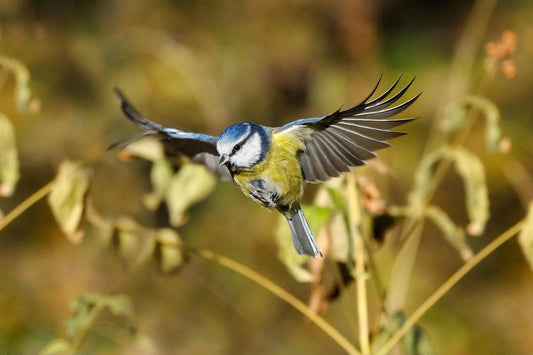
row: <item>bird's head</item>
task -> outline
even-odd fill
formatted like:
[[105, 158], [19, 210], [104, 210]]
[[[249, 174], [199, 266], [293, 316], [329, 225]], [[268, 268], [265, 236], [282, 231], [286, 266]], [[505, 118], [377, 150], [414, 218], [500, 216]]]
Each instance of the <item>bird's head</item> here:
[[217, 150], [220, 156], [220, 165], [227, 165], [231, 171], [250, 168], [261, 161], [267, 155], [270, 144], [270, 134], [269, 129], [263, 126], [252, 123], [239, 123], [231, 126], [224, 130], [219, 137], [217, 143]]

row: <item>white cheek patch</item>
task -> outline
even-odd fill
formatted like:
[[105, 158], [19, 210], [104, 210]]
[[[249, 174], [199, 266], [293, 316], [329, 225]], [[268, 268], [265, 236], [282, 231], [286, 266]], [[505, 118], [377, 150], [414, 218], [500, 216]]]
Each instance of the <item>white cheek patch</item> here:
[[261, 158], [261, 151], [262, 147], [261, 140], [259, 133], [254, 133], [247, 139], [239, 151], [234, 154], [231, 159], [234, 166], [242, 168], [248, 168], [259, 162]]

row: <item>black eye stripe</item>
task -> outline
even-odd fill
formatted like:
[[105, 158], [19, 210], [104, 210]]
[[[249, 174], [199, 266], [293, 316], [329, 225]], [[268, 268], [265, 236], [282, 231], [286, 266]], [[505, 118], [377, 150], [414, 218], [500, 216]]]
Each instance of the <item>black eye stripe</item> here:
[[242, 148], [242, 143], [238, 143], [234, 145], [232, 150], [232, 154], [236, 153], [238, 151]]

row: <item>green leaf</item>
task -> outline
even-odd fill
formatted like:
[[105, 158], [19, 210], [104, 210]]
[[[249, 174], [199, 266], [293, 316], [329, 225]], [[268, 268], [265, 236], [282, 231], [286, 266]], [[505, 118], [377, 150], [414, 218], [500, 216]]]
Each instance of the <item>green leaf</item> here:
[[317, 235], [321, 228], [326, 225], [330, 218], [333, 211], [331, 208], [326, 207], [322, 207], [314, 205], [302, 205], [302, 209], [312, 231]]
[[72, 235], [76, 232], [82, 216], [84, 207], [84, 198], [89, 186], [89, 170], [81, 165], [81, 163], [66, 160], [61, 164], [58, 174], [55, 179], [53, 187], [48, 199], [52, 212], [62, 231], [68, 236]]
[[[416, 324], [412, 326], [402, 339], [402, 342], [405, 350], [405, 354], [410, 355], [431, 355], [434, 353], [432, 344], [429, 338], [422, 328]], [[405, 322], [405, 315], [399, 311], [393, 318], [393, 319], [396, 324], [397, 328], [401, 327]]]
[[71, 343], [65, 339], [60, 338], [56, 338], [47, 343], [44, 347], [40, 350], [39, 355], [59, 355], [72, 354], [74, 349], [72, 347]]
[[29, 72], [26, 66], [19, 61], [11, 58], [0, 56], [0, 66], [12, 72], [15, 78], [15, 98], [17, 106], [20, 111], [24, 112], [28, 110], [31, 97], [31, 92], [29, 88], [29, 81], [30, 77]]
[[486, 98], [482, 97], [469, 97], [467, 99], [473, 106], [482, 111], [486, 121], [485, 134], [486, 143], [489, 150], [496, 152], [500, 150], [501, 130], [499, 125], [500, 119], [500, 113], [498, 107], [490, 100]]
[[468, 110], [467, 106], [464, 101], [459, 101], [461, 102], [456, 102], [449, 105], [445, 108], [444, 118], [440, 125], [442, 129], [446, 132], [451, 132], [463, 127], [466, 121], [466, 117]]
[[185, 220], [185, 212], [190, 206], [206, 198], [213, 190], [216, 184], [216, 178], [202, 166], [195, 164], [185, 164], [180, 169], [172, 178], [167, 189], [166, 201], [169, 211], [171, 225], [176, 227], [182, 225]]
[[172, 166], [169, 161], [165, 160], [160, 160], [154, 162], [151, 168], [150, 177], [153, 188], [153, 192], [149, 194], [145, 195], [143, 201], [147, 209], [152, 210], [152, 211], [158, 208], [158, 207], [165, 196], [173, 174]]
[[456, 148], [454, 152], [455, 167], [464, 182], [466, 195], [466, 206], [470, 222], [467, 228], [467, 232], [471, 235], [477, 236], [482, 234], [490, 215], [488, 191], [486, 184], [484, 167], [479, 158], [470, 152], [463, 148]]
[[15, 139], [15, 131], [13, 125], [6, 116], [0, 113], [0, 197], [8, 197], [12, 195], [14, 191], [20, 175], [19, 170], [19, 164], [16, 144]]
[[113, 242], [120, 256], [131, 266], [137, 266], [142, 264], [149, 260], [153, 256], [155, 248], [155, 239], [156, 231], [142, 226], [130, 217], [122, 217], [117, 219], [114, 225], [115, 231], [113, 238]]
[[444, 118], [442, 122], [441, 127], [444, 131], [449, 132], [454, 131], [464, 126], [469, 110], [478, 110], [482, 112], [486, 122], [485, 129], [485, 138], [488, 149], [495, 152], [502, 150], [500, 143], [502, 138], [501, 129], [499, 124], [501, 115], [498, 108], [492, 101], [484, 97], [471, 96], [465, 98], [458, 102], [447, 107]]
[[168, 228], [163, 228], [158, 230], [156, 235], [157, 245], [157, 254], [158, 264], [161, 271], [167, 273], [174, 272], [178, 270], [186, 260], [186, 256], [181, 239], [176, 231]]
[[71, 302], [71, 313], [66, 323], [66, 333], [69, 338], [73, 338], [80, 331], [88, 328], [93, 319], [92, 318], [91, 312], [98, 302], [104, 302], [103, 295], [96, 293], [88, 293], [75, 298]]
[[[429, 338], [423, 329], [416, 324], [411, 327], [403, 337], [401, 341], [390, 353], [398, 353], [412, 355], [431, 355], [434, 353], [432, 344]], [[401, 327], [405, 322], [406, 318], [402, 311], [398, 311], [393, 315], [388, 327], [380, 330], [372, 346], [372, 353], [377, 353], [382, 346], [389, 340], [393, 333], [395, 331]], [[402, 352], [400, 346], [404, 348]]]
[[473, 256], [473, 253], [466, 241], [466, 236], [462, 228], [456, 225], [450, 217], [440, 208], [434, 205], [429, 205], [425, 212], [426, 216], [441, 230], [449, 244], [453, 246], [460, 254], [461, 258], [465, 261], [469, 259]]
[[133, 305], [129, 296], [122, 294], [118, 294], [116, 295], [110, 295], [106, 297], [106, 303], [107, 307], [111, 313], [115, 316], [119, 317], [121, 316], [126, 318], [132, 325], [135, 321], [135, 313]]
[[533, 202], [529, 202], [528, 211], [524, 221], [524, 225], [518, 237], [518, 241], [522, 251], [533, 272]]
[[353, 258], [352, 247], [353, 242], [351, 240], [347, 222], [346, 221], [346, 217], [341, 213], [334, 213], [329, 223], [328, 228], [331, 238], [331, 243], [328, 252], [332, 259], [338, 261], [347, 263], [352, 261]]

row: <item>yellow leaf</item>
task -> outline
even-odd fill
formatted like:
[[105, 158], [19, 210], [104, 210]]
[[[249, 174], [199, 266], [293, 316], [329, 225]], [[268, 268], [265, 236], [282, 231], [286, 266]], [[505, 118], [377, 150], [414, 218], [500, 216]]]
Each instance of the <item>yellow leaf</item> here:
[[65, 355], [73, 353], [73, 348], [69, 341], [65, 340], [67, 339], [56, 338], [47, 343], [44, 347], [40, 350], [39, 355]]
[[115, 232], [113, 236], [113, 244], [119, 254], [129, 266], [134, 267], [138, 266], [146, 262], [153, 256], [155, 248], [155, 239], [156, 231], [138, 224], [136, 221], [129, 217], [120, 217], [115, 221], [114, 226]]
[[425, 212], [427, 217], [432, 220], [444, 235], [447, 241], [459, 252], [462, 259], [466, 261], [472, 257], [473, 253], [466, 241], [466, 236], [463, 230], [453, 222], [449, 216], [440, 208], [434, 205], [429, 205]]
[[171, 226], [179, 226], [183, 224], [185, 220], [185, 211], [192, 205], [206, 198], [213, 190], [216, 184], [216, 178], [202, 166], [194, 164], [185, 164], [180, 169], [172, 178], [168, 187], [165, 199], [168, 206]]
[[89, 186], [89, 171], [78, 162], [68, 161], [61, 163], [58, 174], [55, 179], [53, 187], [48, 199], [52, 212], [62, 231], [67, 235], [71, 235], [76, 232], [82, 216], [84, 208], [84, 198]]
[[13, 126], [9, 120], [5, 115], [0, 114], [0, 196], [5, 197], [11, 196], [19, 179], [19, 164], [15, 139], [15, 134]]
[[16, 87], [15, 88], [15, 97], [17, 105], [19, 110], [24, 112], [28, 110], [30, 102], [31, 96], [31, 92], [29, 88], [29, 83], [30, 77], [29, 72], [26, 66], [19, 61], [11, 58], [0, 56], [0, 67], [4, 68], [11, 71], [15, 78]]
[[159, 161], [164, 159], [164, 150], [162, 145], [160, 141], [152, 137], [147, 137], [142, 139], [135, 141], [127, 145], [123, 150], [128, 153], [139, 158], [154, 162]]
[[532, 270], [533, 270], [533, 202], [530, 202], [527, 215], [524, 221], [524, 225], [518, 237], [518, 241], [522, 251]]
[[490, 215], [488, 191], [486, 184], [484, 167], [479, 158], [472, 153], [463, 148], [458, 148], [454, 150], [455, 167], [458, 173], [461, 177], [465, 186], [467, 212], [469, 217], [470, 223], [467, 229], [470, 235], [478, 236], [482, 234]]
[[171, 164], [166, 160], [160, 160], [154, 162], [151, 168], [150, 177], [153, 188], [153, 192], [144, 196], [143, 200], [144, 204], [149, 210], [153, 210], [157, 209], [161, 202], [164, 198], [173, 175], [173, 170]]
[[161, 271], [167, 273], [177, 271], [187, 258], [183, 246], [181, 239], [176, 231], [168, 228], [163, 228], [158, 230], [156, 234], [157, 246], [157, 251], [156, 256], [158, 260], [158, 264]]

